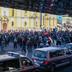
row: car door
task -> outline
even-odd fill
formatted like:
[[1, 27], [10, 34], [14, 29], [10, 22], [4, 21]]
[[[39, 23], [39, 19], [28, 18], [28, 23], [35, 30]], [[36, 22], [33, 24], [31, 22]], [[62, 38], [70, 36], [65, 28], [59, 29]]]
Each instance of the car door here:
[[54, 63], [56, 67], [57, 67], [67, 64], [69, 60], [65, 57], [63, 48], [62, 50], [57, 50], [50, 53], [50, 59], [51, 57], [50, 61], [52, 61], [53, 65]]

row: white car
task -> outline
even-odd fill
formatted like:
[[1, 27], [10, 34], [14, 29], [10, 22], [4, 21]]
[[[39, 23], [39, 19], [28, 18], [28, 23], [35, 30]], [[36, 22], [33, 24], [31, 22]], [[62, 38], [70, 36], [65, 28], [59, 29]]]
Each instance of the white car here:
[[54, 72], [55, 68], [58, 67], [71, 63], [72, 63], [72, 54], [67, 48], [53, 47], [44, 47], [46, 48], [41, 48], [35, 49], [35, 51], [33, 53], [32, 59], [34, 62], [35, 63], [39, 64], [40, 65], [40, 69], [46, 69], [52, 71], [50, 72]]
[[24, 55], [14, 52], [8, 52], [7, 54], [1, 55], [0, 56], [0, 72], [31, 72], [36, 71], [36, 70], [38, 66], [34, 64], [30, 58], [24, 56]]

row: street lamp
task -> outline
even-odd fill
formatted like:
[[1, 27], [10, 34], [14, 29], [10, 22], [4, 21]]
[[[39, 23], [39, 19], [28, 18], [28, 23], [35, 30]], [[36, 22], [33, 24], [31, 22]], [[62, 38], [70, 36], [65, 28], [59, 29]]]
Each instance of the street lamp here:
[[42, 0], [40, 3], [40, 29], [42, 29], [42, 13], [44, 4], [44, 0]]
[[0, 32], [1, 30], [2, 18], [0, 16]]
[[42, 28], [44, 28], [45, 16], [44, 18], [45, 15], [43, 13], [43, 23]]
[[14, 27], [13, 29], [14, 23], [14, 18], [12, 16], [11, 20], [12, 24], [11, 23], [12, 29], [13, 31]]
[[50, 30], [50, 29], [51, 17], [47, 18], [49, 19], [48, 30]]
[[36, 30], [37, 24], [37, 20], [38, 18], [35, 13], [33, 19], [34, 17], [34, 24]]

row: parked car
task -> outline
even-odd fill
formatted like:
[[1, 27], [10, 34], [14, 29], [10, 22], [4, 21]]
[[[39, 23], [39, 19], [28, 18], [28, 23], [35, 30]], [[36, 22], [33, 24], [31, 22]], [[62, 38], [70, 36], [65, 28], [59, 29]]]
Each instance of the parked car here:
[[55, 68], [65, 65], [72, 63], [72, 52], [70, 52], [67, 48], [53, 47], [44, 47], [46, 48], [41, 48], [35, 49], [35, 51], [33, 53], [32, 59], [35, 64], [40, 65], [39, 68], [39, 70], [43, 70], [41, 71], [45, 70], [53, 72], [55, 71]]
[[34, 64], [30, 58], [26, 57], [25, 56], [18, 53], [12, 52], [8, 52], [8, 54], [1, 55], [0, 58], [1, 56], [0, 61], [0, 71], [3, 72], [11, 72], [9, 71], [14, 72], [35, 72], [36, 71], [38, 66]]

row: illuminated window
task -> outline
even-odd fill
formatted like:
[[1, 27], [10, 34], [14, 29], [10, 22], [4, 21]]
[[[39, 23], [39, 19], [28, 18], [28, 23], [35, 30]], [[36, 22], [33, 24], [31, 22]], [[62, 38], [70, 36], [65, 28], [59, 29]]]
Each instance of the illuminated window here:
[[14, 22], [12, 20], [12, 26], [14, 26]]
[[24, 25], [25, 27], [27, 24], [27, 22], [25, 22]]
[[25, 12], [26, 13], [27, 13], [26, 9]]

